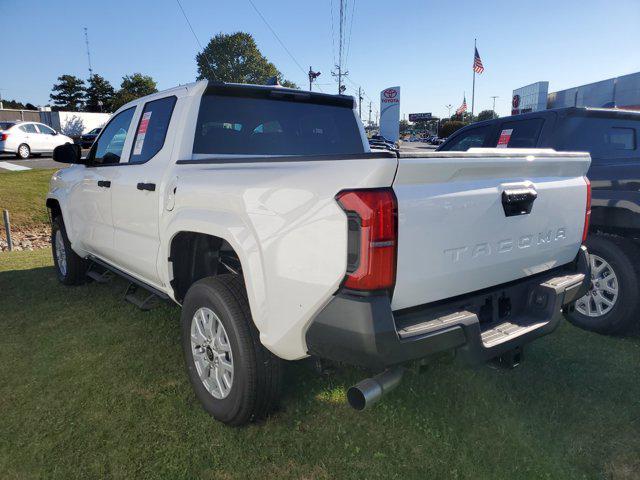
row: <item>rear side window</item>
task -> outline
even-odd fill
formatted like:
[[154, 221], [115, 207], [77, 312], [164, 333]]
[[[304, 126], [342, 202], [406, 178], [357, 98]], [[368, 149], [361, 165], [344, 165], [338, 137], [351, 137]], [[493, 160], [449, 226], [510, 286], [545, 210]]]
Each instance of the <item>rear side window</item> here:
[[465, 151], [471, 148], [477, 148], [482, 147], [491, 131], [491, 126], [484, 126], [482, 127], [472, 128], [460, 134], [449, 143], [443, 146], [442, 151]]
[[176, 96], [171, 96], [146, 103], [140, 118], [133, 143], [132, 152], [128, 163], [143, 163], [148, 161], [156, 155], [163, 147], [172, 113], [176, 102]]
[[544, 119], [528, 119], [524, 120], [503, 123], [500, 128], [495, 146], [499, 148], [536, 148], [538, 139], [544, 123]]
[[567, 151], [588, 151], [594, 159], [605, 158], [621, 158], [637, 156], [637, 128], [633, 128], [638, 122], [614, 119], [587, 117], [571, 117], [566, 120], [563, 125], [557, 149]]
[[23, 132], [28, 133], [38, 133], [38, 131], [36, 129], [34, 124], [24, 124], [19, 127]]
[[352, 109], [344, 106], [289, 100], [207, 94], [202, 97], [194, 141], [193, 154], [279, 155], [310, 155], [364, 153], [364, 148], [362, 138]]

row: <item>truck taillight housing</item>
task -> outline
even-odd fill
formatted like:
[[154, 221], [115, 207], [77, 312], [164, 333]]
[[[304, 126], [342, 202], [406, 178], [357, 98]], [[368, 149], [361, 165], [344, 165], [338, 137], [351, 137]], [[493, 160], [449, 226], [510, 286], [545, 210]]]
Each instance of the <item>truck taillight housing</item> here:
[[585, 243], [588, 235], [589, 226], [591, 213], [591, 199], [592, 193], [591, 184], [588, 178], [586, 176], [584, 177], [586, 184], [586, 206], [584, 223], [582, 239], [582, 243]]
[[0, 136], [0, 141], [6, 141], [9, 135], [8, 133], [1, 133]]
[[363, 189], [342, 191], [335, 198], [346, 213], [348, 220], [348, 246], [347, 273], [343, 286], [348, 289], [364, 291], [389, 290], [394, 287], [396, 272], [397, 242], [397, 201], [392, 188], [381, 188], [379, 189]]

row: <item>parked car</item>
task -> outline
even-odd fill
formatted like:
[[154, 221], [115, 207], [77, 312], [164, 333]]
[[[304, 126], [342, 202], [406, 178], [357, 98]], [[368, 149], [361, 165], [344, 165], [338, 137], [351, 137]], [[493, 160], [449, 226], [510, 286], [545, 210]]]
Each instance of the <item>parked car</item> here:
[[587, 241], [592, 263], [592, 281], [589, 293], [577, 302], [575, 310], [568, 316], [572, 322], [585, 329], [612, 334], [632, 331], [640, 325], [640, 250], [638, 246], [640, 235], [640, 197], [637, 190], [640, 180], [640, 153], [637, 136], [640, 131], [640, 112], [614, 109], [579, 108], [563, 108], [524, 114], [475, 123], [455, 132], [439, 151], [463, 151], [473, 147], [552, 148], [558, 151], [586, 151], [591, 153], [592, 163], [588, 174], [593, 190], [593, 201], [589, 237]]
[[51, 153], [57, 146], [69, 143], [74, 143], [72, 139], [64, 135], [58, 133], [48, 126], [41, 123], [19, 121], [15, 122], [0, 122], [0, 152], [15, 154], [18, 159], [28, 159], [32, 154]]
[[378, 150], [386, 150], [394, 152], [398, 152], [399, 148], [397, 144], [391, 141], [380, 135], [374, 135], [369, 138], [369, 145], [371, 149]]
[[[236, 426], [267, 414], [278, 398], [283, 360], [296, 360], [311, 356], [385, 371], [349, 389], [348, 400], [357, 409], [365, 408], [400, 381], [403, 363], [453, 349], [472, 364], [498, 358], [511, 365], [517, 362], [523, 345], [554, 330], [562, 318], [561, 311], [585, 293], [589, 280], [588, 254], [582, 244], [588, 218], [588, 154], [542, 151], [444, 154], [432, 152], [397, 156], [391, 152], [370, 152], [352, 97], [263, 86], [200, 82], [134, 100], [117, 110], [83, 159], [78, 145], [60, 146], [53, 159], [74, 165], [54, 174], [46, 202], [51, 214], [53, 257], [58, 280], [67, 286], [83, 283], [87, 276], [102, 281], [100, 269], [107, 268], [157, 296], [181, 304], [182, 346], [189, 379], [203, 407], [219, 421]], [[128, 299], [144, 308], [149, 303], [127, 295]]]
[[80, 138], [80, 144], [81, 148], [85, 149], [90, 148], [102, 129], [102, 127], [97, 127], [84, 134]]

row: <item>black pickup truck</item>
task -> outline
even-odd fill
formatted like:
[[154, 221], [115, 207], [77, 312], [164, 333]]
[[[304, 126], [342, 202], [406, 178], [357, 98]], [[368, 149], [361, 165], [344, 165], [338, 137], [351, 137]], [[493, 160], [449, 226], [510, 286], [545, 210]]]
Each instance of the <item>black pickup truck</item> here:
[[638, 242], [640, 238], [640, 152], [638, 144], [640, 129], [640, 112], [614, 109], [580, 108], [570, 107], [529, 113], [474, 123], [455, 132], [438, 150], [445, 151], [465, 151], [473, 147], [494, 148], [552, 148], [558, 151], [589, 151], [593, 160], [588, 174], [592, 187], [592, 215], [587, 243], [592, 265], [592, 281], [590, 291], [576, 303], [575, 310], [569, 314], [570, 320], [580, 327], [602, 333], [616, 334], [625, 333], [640, 326], [640, 248]]

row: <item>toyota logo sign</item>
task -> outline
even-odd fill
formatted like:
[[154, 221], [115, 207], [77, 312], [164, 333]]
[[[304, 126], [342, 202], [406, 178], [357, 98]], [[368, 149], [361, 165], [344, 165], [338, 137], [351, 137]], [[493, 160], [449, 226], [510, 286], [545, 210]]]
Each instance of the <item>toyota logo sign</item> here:
[[396, 90], [392, 89], [388, 89], [383, 92], [384, 97], [388, 99], [392, 99], [396, 97], [398, 92]]

